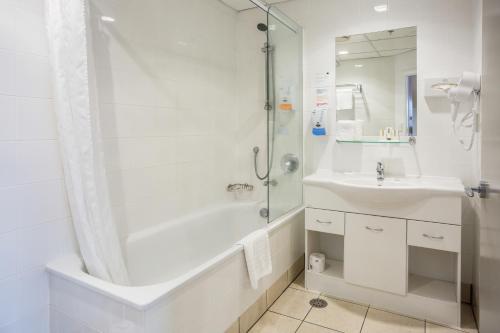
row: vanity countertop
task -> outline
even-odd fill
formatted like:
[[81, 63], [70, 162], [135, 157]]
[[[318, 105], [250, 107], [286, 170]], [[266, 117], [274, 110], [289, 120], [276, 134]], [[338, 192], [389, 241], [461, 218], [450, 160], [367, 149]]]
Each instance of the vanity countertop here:
[[338, 173], [327, 170], [320, 170], [309, 176], [305, 177], [303, 181], [305, 185], [320, 186], [339, 192], [354, 193], [360, 194], [365, 193], [381, 195], [388, 193], [406, 195], [433, 195], [462, 196], [464, 192], [464, 186], [460, 179], [452, 177], [422, 176], [388, 177], [382, 181], [378, 182], [375, 174], [352, 173]]

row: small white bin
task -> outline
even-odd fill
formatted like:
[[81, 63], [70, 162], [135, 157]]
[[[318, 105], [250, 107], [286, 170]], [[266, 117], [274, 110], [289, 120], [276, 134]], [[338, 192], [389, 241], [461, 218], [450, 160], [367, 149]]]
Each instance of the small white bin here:
[[309, 259], [309, 270], [310, 270], [315, 273], [322, 273], [325, 269], [325, 260], [326, 258], [324, 254], [320, 253], [311, 253]]

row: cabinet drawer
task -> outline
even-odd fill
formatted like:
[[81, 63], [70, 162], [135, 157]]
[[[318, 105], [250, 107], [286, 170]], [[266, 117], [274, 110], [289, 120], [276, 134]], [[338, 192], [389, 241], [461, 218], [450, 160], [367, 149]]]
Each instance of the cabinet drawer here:
[[326, 210], [307, 208], [306, 211], [306, 220], [305, 218], [306, 229], [311, 230], [333, 234], [344, 235], [344, 213], [340, 212]]
[[461, 227], [459, 226], [436, 223], [409, 220], [408, 223], [408, 245], [410, 245], [447, 251], [454, 252], [460, 252], [461, 246]]
[[406, 247], [406, 220], [365, 215], [353, 214], [346, 214], [344, 268], [344, 275], [347, 282], [363, 286], [390, 292], [402, 295], [406, 295], [406, 262], [407, 258]]

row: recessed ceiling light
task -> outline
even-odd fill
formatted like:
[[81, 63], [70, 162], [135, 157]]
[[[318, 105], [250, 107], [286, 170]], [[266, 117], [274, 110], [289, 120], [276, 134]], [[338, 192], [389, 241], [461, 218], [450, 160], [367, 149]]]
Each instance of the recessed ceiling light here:
[[101, 20], [104, 22], [115, 22], [115, 19], [113, 17], [105, 16], [101, 16]]
[[361, 68], [365, 65], [361, 64], [355, 64], [354, 67], [359, 68]]
[[339, 52], [338, 50], [338, 55], [346, 55], [350, 53], [346, 50], [340, 50]]
[[375, 11], [380, 13], [381, 12], [385, 12], [389, 9], [388, 8], [387, 4], [380, 4], [382, 5], [377, 5], [372, 8], [375, 10]]

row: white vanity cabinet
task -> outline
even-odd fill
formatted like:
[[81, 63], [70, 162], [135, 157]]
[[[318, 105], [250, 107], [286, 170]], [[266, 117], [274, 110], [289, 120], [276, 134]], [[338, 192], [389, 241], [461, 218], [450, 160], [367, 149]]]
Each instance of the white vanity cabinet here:
[[[358, 195], [348, 189], [337, 190], [339, 185], [332, 186], [331, 181], [325, 185], [315, 179], [304, 183], [306, 210], [306, 268], [310, 253], [319, 252], [326, 255], [326, 269], [320, 273], [305, 269], [306, 288], [338, 298], [371, 305], [386, 310], [451, 326], [460, 326], [461, 282], [461, 195], [455, 182], [453, 192], [439, 191], [409, 196], [412, 200], [393, 202], [388, 201], [388, 194], [384, 197], [385, 201], [367, 200], [371, 197], [365, 193]], [[380, 192], [383, 197], [384, 189], [369, 188], [375, 195]]]
[[406, 294], [406, 225], [405, 220], [375, 216], [346, 213], [345, 219], [344, 266], [344, 277], [346, 282], [403, 295]]

